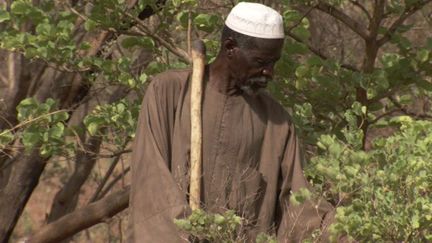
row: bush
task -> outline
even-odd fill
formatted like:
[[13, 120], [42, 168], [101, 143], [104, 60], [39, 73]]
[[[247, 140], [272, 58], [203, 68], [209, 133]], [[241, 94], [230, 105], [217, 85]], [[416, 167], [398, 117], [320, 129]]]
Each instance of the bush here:
[[312, 177], [318, 190], [329, 200], [334, 202], [338, 206], [335, 223], [330, 227], [334, 236], [345, 235], [363, 242], [389, 241], [394, 242], [424, 242], [432, 240], [432, 171], [432, 121], [415, 121], [409, 117], [403, 116], [392, 119], [390, 123], [400, 125], [400, 130], [388, 138], [379, 138], [374, 141], [372, 150], [366, 152], [358, 149], [351, 144], [339, 140], [334, 136], [324, 135], [319, 139], [319, 144], [322, 154], [313, 158], [307, 173]]

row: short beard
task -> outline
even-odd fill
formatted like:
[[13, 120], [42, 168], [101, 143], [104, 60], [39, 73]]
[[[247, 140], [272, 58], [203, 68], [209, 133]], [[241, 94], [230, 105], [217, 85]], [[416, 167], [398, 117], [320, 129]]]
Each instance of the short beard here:
[[262, 83], [268, 83], [268, 79], [267, 78], [263, 76], [258, 76], [260, 77], [253, 77], [249, 79], [248, 79], [246, 83], [240, 86], [240, 89], [247, 94], [253, 96], [257, 94], [260, 89], [264, 88], [265, 87], [261, 87], [257, 84]]

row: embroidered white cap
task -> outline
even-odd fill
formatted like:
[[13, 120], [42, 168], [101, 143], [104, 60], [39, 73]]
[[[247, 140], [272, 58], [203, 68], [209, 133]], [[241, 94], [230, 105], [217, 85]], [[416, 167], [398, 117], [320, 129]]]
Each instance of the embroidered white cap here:
[[226, 26], [235, 31], [242, 34], [254, 37], [269, 39], [279, 39], [284, 38], [284, 28], [282, 16], [275, 10], [267, 6], [257, 3], [244, 2], [240, 2], [233, 8], [227, 17], [225, 24]]

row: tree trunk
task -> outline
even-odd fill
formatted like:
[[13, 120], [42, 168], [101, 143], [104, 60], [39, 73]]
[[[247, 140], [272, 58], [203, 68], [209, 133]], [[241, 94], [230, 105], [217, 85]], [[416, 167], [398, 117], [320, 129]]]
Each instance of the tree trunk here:
[[22, 154], [20, 159], [14, 162], [14, 165], [12, 169], [10, 179], [8, 183], [0, 192], [0, 242], [4, 243], [8, 242], [8, 240], [24, 208], [34, 189], [37, 185], [40, 177], [46, 165], [46, 159], [41, 158], [39, 155], [39, 151], [36, 149], [29, 155]]

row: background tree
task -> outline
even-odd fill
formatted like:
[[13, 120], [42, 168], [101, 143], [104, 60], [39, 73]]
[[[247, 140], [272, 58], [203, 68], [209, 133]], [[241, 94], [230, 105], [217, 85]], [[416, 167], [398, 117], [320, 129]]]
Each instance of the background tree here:
[[[200, 37], [206, 42], [209, 61], [216, 55], [222, 18], [237, 1], [155, 0], [103, 0], [81, 1], [16, 0], [0, 2], [0, 117], [0, 242], [8, 242], [19, 218], [24, 226], [23, 212], [37, 185], [49, 188], [46, 182], [56, 180], [60, 184], [40, 228], [32, 227], [27, 234], [37, 242], [56, 241], [64, 239], [125, 209], [128, 202], [127, 174], [129, 170], [127, 161], [140, 103], [150, 76], [169, 68], [188, 67], [190, 39]], [[340, 208], [333, 230], [335, 234], [346, 234], [358, 240], [388, 240], [393, 241], [430, 240], [432, 197], [428, 185], [432, 184], [429, 159], [431, 142], [430, 109], [432, 60], [431, 5], [430, 0], [318, 1], [259, 1], [277, 8], [284, 15], [287, 36], [283, 55], [270, 90], [291, 111], [299, 132], [307, 145], [307, 154], [311, 161], [308, 174], [319, 192], [328, 200]], [[107, 225], [119, 224], [120, 231], [108, 226], [110, 240], [121, 240], [128, 221], [120, 216]], [[58, 230], [65, 225], [70, 225], [67, 231]], [[114, 186], [119, 191], [109, 193]], [[391, 135], [388, 141], [381, 139]], [[92, 192], [81, 193], [85, 189]]]

